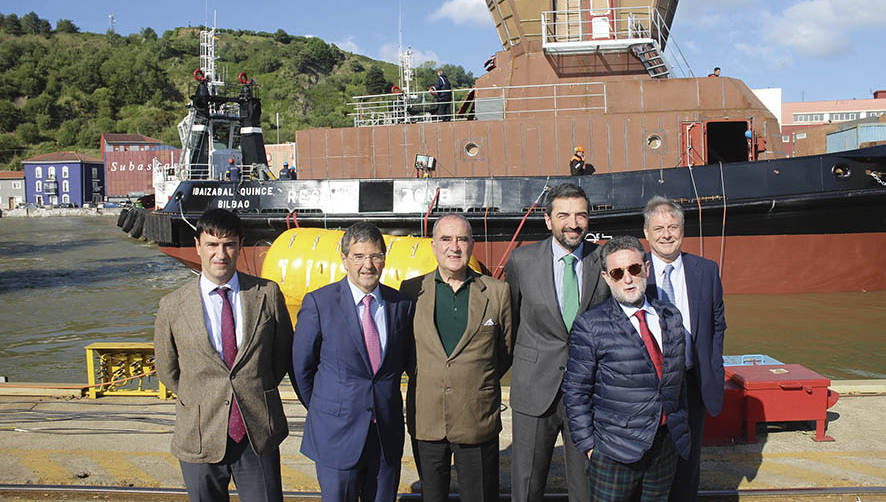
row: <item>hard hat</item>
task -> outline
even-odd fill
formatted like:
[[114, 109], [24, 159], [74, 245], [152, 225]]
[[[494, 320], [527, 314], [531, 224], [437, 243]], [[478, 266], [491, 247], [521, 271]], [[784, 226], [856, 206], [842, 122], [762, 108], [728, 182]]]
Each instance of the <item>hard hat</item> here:
[[232, 157], [228, 159], [228, 163], [231, 164], [233, 164], [235, 161], [233, 157]]
[[288, 165], [289, 165], [287, 161], [284, 161], [283, 164], [284, 167], [288, 167]]
[[574, 150], [577, 154], [579, 152], [584, 153], [584, 148], [581, 146], [576, 146], [574, 149]]

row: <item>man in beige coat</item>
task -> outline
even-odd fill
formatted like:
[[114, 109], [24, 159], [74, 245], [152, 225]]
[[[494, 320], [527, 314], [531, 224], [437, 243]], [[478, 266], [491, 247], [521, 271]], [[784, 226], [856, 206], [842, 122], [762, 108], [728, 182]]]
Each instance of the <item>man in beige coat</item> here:
[[203, 214], [197, 224], [196, 248], [201, 259], [202, 271], [199, 277], [161, 299], [155, 326], [155, 361], [159, 377], [177, 396], [175, 429], [171, 449], [180, 462], [183, 478], [191, 500], [229, 501], [228, 486], [232, 475], [242, 501], [283, 501], [278, 444], [288, 435], [288, 426], [277, 388], [284, 375], [289, 371], [292, 340], [291, 322], [283, 296], [275, 282], [236, 272], [236, 264], [242, 242], [242, 225], [236, 214], [217, 208]]
[[400, 292], [417, 301], [413, 325], [415, 341], [408, 369], [407, 426], [413, 441], [413, 450], [421, 481], [423, 502], [441, 502], [447, 500], [453, 454], [459, 482], [460, 499], [467, 502], [489, 502], [498, 500], [499, 456], [498, 435], [502, 428], [500, 415], [501, 391], [499, 379], [509, 368], [512, 349], [511, 320], [509, 289], [503, 281], [477, 274], [468, 268], [473, 246], [470, 223], [462, 216], [454, 214], [442, 217], [434, 225], [432, 245], [438, 264], [436, 271], [405, 281]]

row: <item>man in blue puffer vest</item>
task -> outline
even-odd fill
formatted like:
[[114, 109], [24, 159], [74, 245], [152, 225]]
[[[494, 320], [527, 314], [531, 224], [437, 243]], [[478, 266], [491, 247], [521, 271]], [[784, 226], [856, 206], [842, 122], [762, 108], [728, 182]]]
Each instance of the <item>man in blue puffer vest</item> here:
[[641, 243], [633, 236], [616, 236], [602, 250], [603, 270], [601, 274], [611, 289], [612, 297], [577, 317], [572, 330], [567, 367], [562, 386], [564, 401], [572, 438], [577, 448], [587, 454], [591, 501], [666, 501], [679, 457], [688, 458], [690, 437], [684, 375], [685, 355], [681, 316], [678, 309], [667, 303], [647, 299], [645, 293], [650, 266]]

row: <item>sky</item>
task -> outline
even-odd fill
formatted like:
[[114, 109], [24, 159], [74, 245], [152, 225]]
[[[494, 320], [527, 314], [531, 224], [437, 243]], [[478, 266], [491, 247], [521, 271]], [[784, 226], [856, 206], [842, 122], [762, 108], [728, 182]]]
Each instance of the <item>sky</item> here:
[[[837, 99], [871, 99], [873, 90], [886, 89], [886, 66], [882, 59], [883, 28], [886, 24], [886, 0], [679, 0], [670, 40], [680, 47], [696, 77], [706, 75], [716, 66], [722, 67], [722, 75], [742, 79], [751, 89], [781, 87], [783, 102]], [[418, 64], [428, 60], [443, 64], [458, 64], [479, 77], [483, 72], [483, 62], [502, 47], [483, 0], [382, 0], [368, 1], [346, 0], [269, 2], [221, 0], [167, 0], [139, 1], [99, 0], [0, 0], [0, 13], [22, 15], [32, 10], [55, 26], [57, 19], [70, 19], [83, 31], [103, 33], [109, 29], [109, 15], [114, 14], [115, 32], [126, 35], [150, 26], [159, 34], [174, 27], [210, 24], [215, 11], [217, 27], [273, 32], [281, 28], [290, 34], [317, 36], [345, 50], [396, 63], [401, 22], [403, 46], [412, 46]]]

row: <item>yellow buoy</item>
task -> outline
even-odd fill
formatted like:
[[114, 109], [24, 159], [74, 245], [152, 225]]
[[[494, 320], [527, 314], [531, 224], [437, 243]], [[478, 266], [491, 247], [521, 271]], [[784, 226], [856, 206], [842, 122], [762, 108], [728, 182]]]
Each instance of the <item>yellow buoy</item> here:
[[[337, 281], [346, 276], [341, 261], [340, 240], [345, 231], [314, 228], [297, 228], [288, 230], [279, 236], [270, 247], [264, 260], [261, 276], [278, 283], [286, 299], [287, 306], [294, 324], [304, 296], [309, 292]], [[430, 272], [437, 266], [429, 238], [384, 235], [387, 250], [385, 266], [380, 281], [397, 290], [403, 280]], [[481, 270], [481, 264], [472, 256], [469, 267], [477, 271]]]

